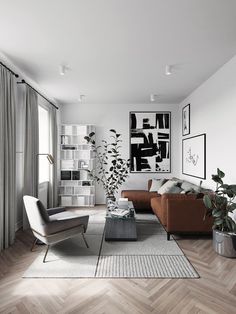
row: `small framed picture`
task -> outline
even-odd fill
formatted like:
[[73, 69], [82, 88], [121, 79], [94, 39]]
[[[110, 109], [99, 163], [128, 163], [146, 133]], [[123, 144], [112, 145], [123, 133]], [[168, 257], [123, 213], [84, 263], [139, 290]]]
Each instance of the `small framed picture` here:
[[202, 179], [206, 179], [206, 133], [187, 138], [182, 139], [182, 173], [186, 175]]
[[189, 104], [184, 107], [183, 106], [182, 113], [182, 134], [183, 136], [191, 134], [190, 133], [190, 104]]

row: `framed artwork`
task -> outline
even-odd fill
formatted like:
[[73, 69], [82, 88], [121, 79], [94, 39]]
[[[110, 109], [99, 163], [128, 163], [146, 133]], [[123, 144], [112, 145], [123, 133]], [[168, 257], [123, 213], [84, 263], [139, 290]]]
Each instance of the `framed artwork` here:
[[190, 133], [190, 104], [189, 104], [184, 107], [183, 106], [182, 113], [182, 134], [183, 136], [191, 134]]
[[130, 112], [130, 172], [136, 173], [145, 172], [156, 172], [167, 173], [171, 172], [171, 112], [147, 111], [143, 112], [137, 111], [135, 112]]
[[191, 176], [202, 179], [206, 179], [206, 134], [201, 134], [196, 136], [188, 138], [182, 140], [182, 173], [186, 175]]

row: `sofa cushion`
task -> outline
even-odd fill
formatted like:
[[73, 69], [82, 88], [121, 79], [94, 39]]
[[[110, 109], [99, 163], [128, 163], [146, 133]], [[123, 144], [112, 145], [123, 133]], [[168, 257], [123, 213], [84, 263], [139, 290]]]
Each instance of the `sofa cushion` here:
[[161, 186], [158, 191], [158, 194], [162, 194], [160, 195], [167, 193], [179, 193], [183, 190], [178, 186], [178, 182], [176, 181], [169, 180]]
[[180, 186], [185, 192], [193, 192], [197, 193], [200, 192], [200, 186], [198, 186], [189, 182], [185, 181], [183, 181]]
[[161, 179], [152, 179], [151, 186], [149, 190], [149, 192], [157, 192], [162, 185], [166, 182], [167, 182], [167, 179], [163, 179], [165, 178]]

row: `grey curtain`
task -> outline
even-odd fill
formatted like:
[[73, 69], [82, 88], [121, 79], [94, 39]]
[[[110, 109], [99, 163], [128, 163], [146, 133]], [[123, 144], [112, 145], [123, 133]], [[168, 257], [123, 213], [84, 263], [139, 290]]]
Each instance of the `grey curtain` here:
[[[28, 86], [26, 85], [25, 99], [24, 104], [24, 195], [29, 195], [37, 197], [38, 193], [38, 158], [39, 138], [38, 115], [38, 96], [36, 92]], [[23, 215], [23, 229], [27, 229], [29, 226], [27, 216], [24, 208]]]
[[56, 207], [58, 204], [58, 193], [57, 188], [58, 190], [57, 177], [57, 159], [58, 139], [57, 116], [57, 112], [56, 108], [55, 108], [50, 105], [49, 111], [50, 127], [50, 136], [49, 134], [50, 140], [50, 154], [53, 156], [54, 160], [54, 164], [51, 165], [50, 170], [49, 194], [49, 207]]
[[10, 72], [0, 65], [0, 251], [6, 248], [14, 242], [15, 232], [16, 199], [16, 126], [16, 84], [15, 77]]

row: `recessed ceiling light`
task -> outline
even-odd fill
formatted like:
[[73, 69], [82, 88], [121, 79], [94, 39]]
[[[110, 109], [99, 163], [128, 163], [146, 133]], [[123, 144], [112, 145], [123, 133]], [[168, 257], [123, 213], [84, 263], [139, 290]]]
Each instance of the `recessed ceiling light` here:
[[78, 101], [79, 102], [81, 103], [86, 96], [81, 94], [80, 96], [79, 94]]
[[158, 95], [154, 94], [150, 94], [150, 102], [155, 102], [156, 98]]
[[166, 65], [165, 70], [165, 74], [167, 75], [171, 75], [172, 73], [173, 66], [171, 65]]
[[59, 72], [61, 76], [63, 76], [67, 73], [66, 72], [70, 70], [69, 66], [64, 64], [61, 64], [59, 67]]

